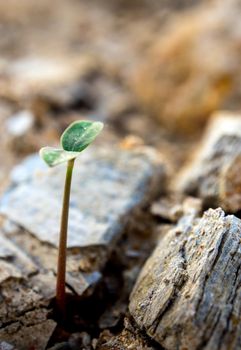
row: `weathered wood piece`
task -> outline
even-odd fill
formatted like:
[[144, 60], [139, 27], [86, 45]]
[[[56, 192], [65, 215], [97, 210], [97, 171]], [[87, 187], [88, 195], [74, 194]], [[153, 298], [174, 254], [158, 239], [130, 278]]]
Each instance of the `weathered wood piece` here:
[[144, 330], [167, 350], [185, 349], [200, 350], [236, 350], [241, 349], [241, 221], [233, 215], [226, 216], [219, 207], [217, 210], [209, 209], [200, 220], [191, 215], [182, 218], [179, 222], [176, 229], [170, 230], [162, 240], [146, 263], [137, 281], [131, 296], [129, 310], [139, 327]]
[[241, 179], [240, 175], [241, 161], [241, 115], [239, 114], [224, 112], [220, 112], [214, 115], [209, 124], [205, 136], [192, 160], [178, 176], [176, 180], [175, 186], [178, 191], [184, 192], [202, 197], [207, 206], [216, 207], [220, 206], [226, 211], [234, 213], [241, 209]]
[[122, 350], [126, 349], [135, 350], [157, 350], [156, 346], [152, 343], [148, 337], [142, 334], [135, 326], [131, 324], [130, 320], [126, 318], [124, 321], [124, 328], [120, 334], [116, 335], [112, 335], [109, 333], [104, 331], [100, 336], [97, 345], [96, 350]]
[[[68, 248], [79, 248], [82, 254], [92, 254], [91, 260], [93, 266], [93, 254], [102, 265], [105, 260], [103, 251], [109, 251], [122, 232], [130, 217], [134, 218], [134, 212], [160, 193], [163, 188], [163, 184], [165, 172], [163, 163], [159, 161], [157, 154], [146, 148], [140, 148], [128, 151], [117, 147], [101, 146], [103, 147], [92, 147], [79, 157], [74, 171], [70, 207]], [[3, 197], [0, 204], [0, 213], [27, 230], [38, 240], [54, 247], [58, 246], [59, 227], [65, 170], [65, 165], [51, 170], [44, 168], [37, 154], [25, 162], [14, 174], [14, 180], [19, 177], [23, 179], [11, 187]], [[32, 171], [39, 173], [32, 175]]]

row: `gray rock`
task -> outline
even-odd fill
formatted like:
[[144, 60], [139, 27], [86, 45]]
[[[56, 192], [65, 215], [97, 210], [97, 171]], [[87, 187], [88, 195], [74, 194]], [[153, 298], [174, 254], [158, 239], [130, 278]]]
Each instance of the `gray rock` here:
[[87, 350], [91, 349], [91, 337], [88, 333], [84, 332], [80, 332], [82, 333], [73, 333], [70, 337], [68, 341], [69, 346], [71, 350], [81, 350], [79, 349]]
[[36, 265], [24, 252], [15, 245], [8, 239], [2, 235], [0, 235], [0, 257], [1, 261], [0, 278], [0, 283], [9, 278], [10, 277], [22, 278], [22, 277], [26, 276], [26, 277], [33, 273], [37, 272], [38, 269]]
[[220, 208], [215, 210], [211, 209], [204, 213], [202, 218], [198, 219], [191, 215], [182, 218], [176, 229], [170, 230], [160, 242], [152, 255], [146, 263], [140, 275], [132, 292], [129, 308], [132, 315], [140, 328], [162, 345], [167, 350], [185, 349], [200, 350], [237, 350], [241, 348], [241, 221], [234, 216], [226, 216]]
[[178, 191], [196, 195], [202, 198], [207, 206], [216, 207], [220, 206], [225, 210], [234, 213], [241, 209], [241, 180], [240, 176], [241, 162], [241, 115], [229, 112], [219, 112], [210, 121], [205, 135], [197, 151], [193, 156], [193, 160], [189, 163], [177, 177], [174, 186]]
[[63, 342], [56, 344], [47, 350], [72, 350], [67, 342]]
[[20, 137], [25, 135], [33, 126], [34, 122], [34, 118], [33, 114], [29, 111], [28, 110], [24, 110], [24, 111], [19, 112], [16, 114], [7, 119], [6, 124], [7, 130], [10, 136], [15, 137]]
[[184, 196], [179, 194], [174, 193], [164, 197], [162, 197], [151, 205], [151, 213], [156, 216], [162, 218], [171, 222], [177, 222], [182, 216], [192, 212], [197, 214], [201, 212], [202, 206], [202, 201], [198, 198], [188, 196]]
[[[46, 349], [47, 344], [56, 326], [56, 324], [53, 320], [47, 319], [47, 314], [46, 310], [39, 310], [35, 311], [31, 311], [20, 317], [14, 322], [8, 325], [2, 329], [0, 329], [0, 339], [5, 342], [8, 342], [19, 350], [24, 350], [31, 349], [42, 350]], [[12, 347], [11, 350], [16, 348]]]
[[14, 349], [16, 350], [16, 348], [14, 348], [14, 346], [4, 341], [0, 341], [0, 350], [14, 350]]
[[[20, 349], [26, 349], [26, 344], [36, 340], [40, 349], [45, 349], [43, 341], [38, 339], [43, 335], [47, 341], [55, 325], [51, 320], [47, 320], [46, 314], [49, 303], [55, 294], [57, 250], [59, 225], [65, 170], [65, 166], [49, 170], [44, 166], [37, 154], [29, 157], [13, 171], [11, 185], [1, 200], [1, 214], [5, 217], [2, 221], [0, 232], [0, 285], [1, 289], [0, 304], [0, 339], [15, 345]], [[89, 296], [101, 277], [101, 268], [105, 263], [118, 238], [125, 229], [129, 219], [135, 219], [135, 212], [140, 220], [141, 207], [160, 193], [163, 187], [164, 173], [163, 163], [159, 162], [158, 156], [149, 149], [142, 147], [138, 149], [129, 151], [113, 146], [110, 148], [105, 147], [99, 148], [93, 147], [82, 155], [77, 162], [74, 174], [70, 210], [69, 234], [66, 280], [66, 288], [80, 295]], [[41, 320], [36, 316], [40, 314], [44, 314]]]
[[[68, 243], [68, 248], [80, 248], [89, 252], [91, 248], [96, 252], [104, 248], [108, 251], [120, 235], [128, 221], [129, 217], [134, 215], [135, 210], [145, 204], [152, 198], [160, 193], [163, 188], [164, 172], [164, 167], [155, 153], [151, 149], [141, 148], [127, 151], [114, 146], [106, 147], [92, 147], [80, 156], [76, 163], [74, 171], [70, 207]], [[54, 247], [58, 246], [59, 227], [65, 171], [65, 165], [52, 169], [42, 168], [42, 160], [37, 161], [39, 155], [34, 155], [14, 171], [14, 183], [4, 195], [0, 204], [0, 213], [5, 215], [10, 220], [24, 228], [40, 241], [49, 244]], [[18, 182], [16, 173], [23, 181]], [[30, 169], [28, 177], [26, 169]], [[30, 164], [34, 163], [34, 169]]]

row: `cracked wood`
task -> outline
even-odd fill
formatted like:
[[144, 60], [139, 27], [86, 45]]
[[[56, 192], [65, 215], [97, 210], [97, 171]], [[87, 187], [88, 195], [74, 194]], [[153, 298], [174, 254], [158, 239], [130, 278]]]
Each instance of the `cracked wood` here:
[[226, 216], [220, 208], [215, 210], [210, 209], [199, 219], [191, 215], [182, 218], [175, 229], [170, 230], [162, 240], [146, 263], [137, 281], [131, 296], [129, 309], [140, 328], [144, 330], [167, 350], [181, 349], [204, 350], [223, 350], [227, 349], [234, 350], [241, 349], [241, 232], [241, 221], [233, 215]]

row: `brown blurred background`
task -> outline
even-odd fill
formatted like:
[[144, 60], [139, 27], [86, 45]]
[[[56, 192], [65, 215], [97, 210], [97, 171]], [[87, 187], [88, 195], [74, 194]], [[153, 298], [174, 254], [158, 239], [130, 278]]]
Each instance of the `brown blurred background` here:
[[107, 126], [104, 138], [112, 140], [130, 134], [143, 138], [145, 142], [163, 150], [174, 159], [176, 166], [180, 164], [185, 157], [185, 148], [190, 149], [193, 140], [197, 140], [207, 120], [213, 112], [220, 109], [239, 110], [241, 102], [241, 71], [240, 67], [241, 49], [241, 0], [225, 0], [187, 1], [183, 0], [157, 1], [96, 0], [91, 2], [86, 0], [42, 0], [38, 2], [34, 0], [11, 0], [0, 3], [0, 87], [1, 149], [0, 158], [2, 166], [0, 175], [3, 179], [7, 170], [22, 156], [37, 150], [43, 145], [56, 143], [59, 135], [68, 123], [78, 118], [86, 118], [103, 120]]

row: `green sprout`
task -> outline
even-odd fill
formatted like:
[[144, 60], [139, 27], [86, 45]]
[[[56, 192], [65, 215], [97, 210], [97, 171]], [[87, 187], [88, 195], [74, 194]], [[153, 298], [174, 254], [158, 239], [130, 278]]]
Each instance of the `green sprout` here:
[[75, 160], [83, 150], [91, 144], [103, 128], [103, 123], [99, 122], [94, 122], [81, 120], [73, 123], [65, 130], [61, 137], [60, 142], [62, 148], [43, 147], [40, 151], [40, 157], [46, 162], [48, 166], [53, 167], [62, 163], [67, 162], [67, 168], [64, 191], [61, 221], [60, 228], [59, 244], [56, 289], [56, 305], [58, 312], [62, 315], [64, 315], [66, 302], [65, 287], [66, 263], [67, 239], [68, 227], [69, 205], [72, 175]]

